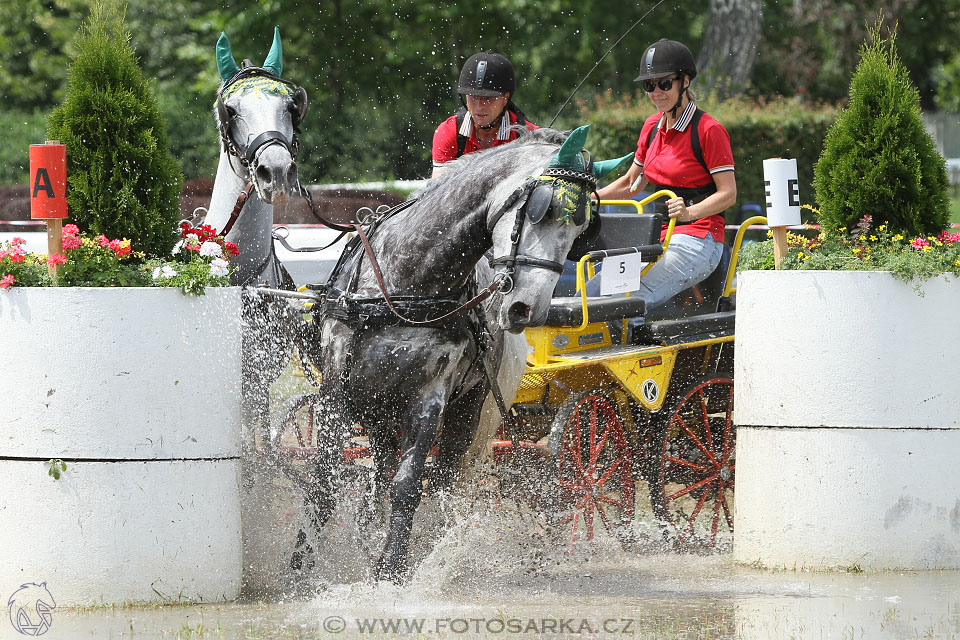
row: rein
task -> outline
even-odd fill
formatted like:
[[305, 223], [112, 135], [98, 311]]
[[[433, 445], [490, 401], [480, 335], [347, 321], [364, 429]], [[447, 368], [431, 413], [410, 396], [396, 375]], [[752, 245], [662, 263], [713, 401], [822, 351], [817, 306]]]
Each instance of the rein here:
[[423, 321], [411, 319], [400, 314], [395, 308], [387, 290], [381, 271], [367, 236], [360, 224], [352, 224], [362, 242], [367, 256], [369, 260], [379, 287], [388, 308], [394, 315], [405, 323], [413, 326], [432, 327], [438, 326], [449, 320], [456, 318], [475, 308], [499, 288], [501, 281], [500, 277], [495, 277], [489, 286], [478, 293], [475, 297], [453, 310], [438, 317]]

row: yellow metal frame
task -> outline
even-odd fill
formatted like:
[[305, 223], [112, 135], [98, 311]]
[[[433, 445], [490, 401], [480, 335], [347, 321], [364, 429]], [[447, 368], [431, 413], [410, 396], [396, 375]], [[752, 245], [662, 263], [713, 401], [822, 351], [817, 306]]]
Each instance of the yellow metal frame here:
[[[527, 329], [525, 334], [534, 351], [528, 358], [527, 369], [515, 400], [517, 404], [558, 403], [571, 392], [594, 388], [601, 389], [619, 386], [648, 411], [655, 412], [663, 407], [679, 351], [687, 349], [704, 348], [704, 365], [714, 354], [714, 350], [733, 343], [734, 335], [692, 341], [680, 344], [627, 347], [598, 357], [596, 348], [613, 346], [606, 321], [590, 323], [587, 316], [585, 287], [587, 268], [592, 265], [585, 256], [578, 261], [577, 284], [580, 294], [584, 321], [577, 327], [540, 327]], [[753, 224], [766, 224], [766, 218], [757, 215], [743, 222], [736, 235], [722, 295], [727, 297], [736, 291], [733, 282], [744, 234]], [[654, 198], [665, 195], [673, 197], [671, 192], [661, 191], [642, 201], [604, 201], [600, 204], [631, 205], [642, 213], [642, 206]], [[666, 249], [676, 220], [671, 218], [664, 244]]]
[[[582, 331], [589, 325], [586, 290], [587, 268], [589, 268], [589, 278], [594, 276], [594, 266], [588, 254], [581, 257], [577, 264], [576, 285], [581, 297], [582, 320], [581, 324], [577, 329]], [[614, 205], [635, 206], [637, 214], [642, 214], [643, 206], [660, 197], [676, 198], [675, 193], [669, 190], [660, 190], [639, 201], [633, 200], [612, 200], [599, 202], [600, 206]], [[676, 222], [676, 218], [670, 218], [665, 238], [662, 244], [664, 251], [668, 248]], [[641, 277], [646, 274], [656, 261], [645, 267], [641, 273]]]

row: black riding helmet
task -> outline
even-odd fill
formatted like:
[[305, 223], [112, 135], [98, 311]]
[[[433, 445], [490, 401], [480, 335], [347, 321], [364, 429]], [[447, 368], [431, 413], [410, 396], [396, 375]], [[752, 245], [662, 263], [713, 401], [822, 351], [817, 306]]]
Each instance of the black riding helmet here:
[[507, 58], [491, 51], [486, 51], [474, 55], [468, 59], [462, 68], [458, 84], [458, 93], [484, 97], [495, 97], [509, 92], [512, 96], [515, 91], [516, 85], [514, 68]]
[[[641, 73], [633, 80], [637, 82], [667, 76], [673, 73], [678, 73], [687, 75], [691, 81], [696, 77], [697, 71], [695, 59], [689, 49], [683, 43], [663, 38], [646, 48], [641, 60]], [[682, 103], [683, 93], [689, 91], [689, 86], [680, 92], [677, 101], [672, 110], [672, 117], [676, 117], [677, 111]]]
[[641, 65], [641, 74], [633, 81], [638, 82], [648, 79], [656, 78], [679, 72], [687, 74], [691, 80], [696, 77], [697, 71], [695, 59], [689, 49], [683, 43], [663, 38], [647, 48], [642, 56]]

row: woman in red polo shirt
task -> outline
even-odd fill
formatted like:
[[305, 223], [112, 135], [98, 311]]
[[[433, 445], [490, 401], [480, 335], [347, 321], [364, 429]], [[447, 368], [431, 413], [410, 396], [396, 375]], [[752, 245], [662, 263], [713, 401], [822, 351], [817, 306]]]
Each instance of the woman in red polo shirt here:
[[432, 155], [433, 159], [433, 178], [442, 173], [444, 164], [465, 154], [507, 143], [518, 138], [518, 133], [513, 127], [518, 124], [524, 125], [529, 129], [537, 129], [511, 101], [516, 88], [515, 74], [511, 62], [502, 55], [489, 51], [473, 55], [463, 66], [458, 84], [458, 93], [465, 95], [465, 105], [455, 114], [439, 125], [434, 134]]
[[[681, 291], [704, 280], [718, 265], [722, 255], [724, 239], [723, 211], [736, 202], [736, 186], [733, 157], [728, 133], [720, 123], [696, 107], [688, 87], [697, 74], [695, 61], [689, 49], [680, 42], [662, 39], [646, 49], [641, 62], [642, 69], [635, 81], [640, 82], [658, 111], [645, 121], [640, 134], [633, 164], [626, 174], [598, 192], [601, 199], [627, 199], [640, 188], [649, 191], [668, 188], [679, 196], [661, 205], [661, 211], [677, 220], [669, 247], [661, 258], [645, 275], [636, 294], [644, 298], [648, 309], [657, 307]], [[588, 295], [599, 295], [599, 282], [597, 277], [588, 284]]]

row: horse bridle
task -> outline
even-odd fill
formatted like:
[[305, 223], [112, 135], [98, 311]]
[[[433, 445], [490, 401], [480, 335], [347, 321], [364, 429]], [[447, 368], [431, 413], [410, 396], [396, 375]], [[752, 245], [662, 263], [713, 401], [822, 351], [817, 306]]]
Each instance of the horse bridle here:
[[[551, 209], [557, 209], [557, 201], [554, 194], [559, 181], [566, 180], [581, 184], [576, 208], [570, 219], [578, 226], [583, 225], [589, 218], [587, 212], [587, 192], [596, 190], [597, 179], [592, 172], [593, 159], [589, 152], [583, 149], [582, 154], [585, 171], [562, 168], [546, 168], [537, 177], [518, 187], [488, 224], [488, 228], [492, 230], [507, 210], [516, 204], [517, 214], [510, 237], [511, 249], [509, 255], [491, 258], [490, 263], [491, 267], [505, 266], [497, 275], [500, 279], [500, 293], [507, 294], [513, 289], [515, 268], [522, 266], [545, 269], [562, 274], [563, 264], [556, 261], [518, 253], [524, 221], [534, 225], [540, 223]], [[593, 210], [600, 198], [590, 201], [591, 215], [596, 215]]]
[[[299, 126], [305, 116], [307, 107], [307, 95], [305, 90], [294, 83], [279, 77], [263, 68], [252, 66], [248, 60], [244, 60], [242, 68], [222, 84], [217, 94], [216, 106], [218, 117], [218, 130], [223, 147], [229, 154], [237, 159], [247, 174], [245, 178], [252, 181], [252, 173], [251, 166], [261, 148], [274, 144], [279, 144], [288, 150], [291, 156], [295, 161], [299, 148]], [[235, 142], [230, 134], [234, 115], [224, 102], [224, 95], [230, 87], [239, 81], [250, 77], [262, 77], [286, 86], [290, 88], [292, 97], [293, 134], [290, 140], [280, 131], [270, 130], [262, 132], [243, 148]]]

